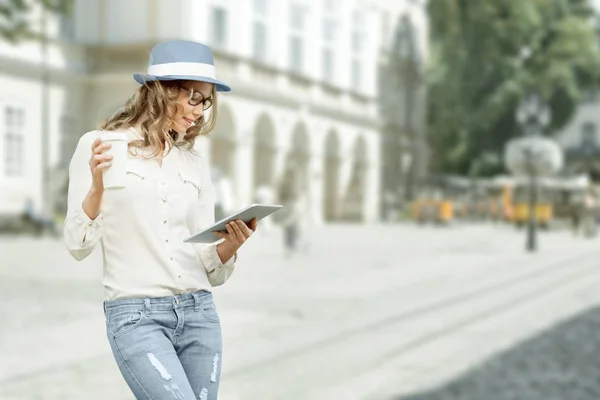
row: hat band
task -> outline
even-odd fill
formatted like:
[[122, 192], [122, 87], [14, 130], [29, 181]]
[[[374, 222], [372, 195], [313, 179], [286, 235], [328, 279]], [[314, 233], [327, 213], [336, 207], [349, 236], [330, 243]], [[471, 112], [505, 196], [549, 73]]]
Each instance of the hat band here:
[[168, 63], [152, 65], [148, 67], [148, 75], [160, 76], [183, 75], [207, 77], [209, 78], [216, 79], [215, 72], [215, 68], [213, 64], [181, 62], [177, 62], [173, 63]]

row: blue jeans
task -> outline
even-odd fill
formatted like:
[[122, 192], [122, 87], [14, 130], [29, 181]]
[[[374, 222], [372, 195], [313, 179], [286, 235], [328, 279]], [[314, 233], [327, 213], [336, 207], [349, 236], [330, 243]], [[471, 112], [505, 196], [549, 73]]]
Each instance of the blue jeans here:
[[221, 326], [211, 293], [206, 290], [181, 295], [156, 298], [121, 299], [104, 302], [107, 334], [112, 351], [122, 375], [137, 399], [158, 400], [213, 400], [217, 399], [221, 368], [222, 350]]

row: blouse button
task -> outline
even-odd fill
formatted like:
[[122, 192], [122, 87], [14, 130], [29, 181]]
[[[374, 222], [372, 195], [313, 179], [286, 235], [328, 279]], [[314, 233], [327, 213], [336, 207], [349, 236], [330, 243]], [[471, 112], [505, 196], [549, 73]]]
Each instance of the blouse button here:
[[162, 198], [162, 202], [165, 203], [167, 202], [167, 199], [166, 198]]

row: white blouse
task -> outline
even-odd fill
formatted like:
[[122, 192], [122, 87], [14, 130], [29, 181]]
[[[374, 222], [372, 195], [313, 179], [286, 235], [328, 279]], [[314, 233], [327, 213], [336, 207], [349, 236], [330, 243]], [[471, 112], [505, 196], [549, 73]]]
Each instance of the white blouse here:
[[[102, 245], [105, 295], [106, 300], [135, 297], [152, 297], [169, 296], [203, 289], [207, 290], [226, 281], [233, 271], [235, 256], [222, 265], [215, 246], [222, 241], [208, 245], [183, 243], [184, 239], [214, 223], [214, 195], [208, 163], [202, 156], [186, 149], [175, 147], [163, 158], [162, 166], [154, 159], [147, 159], [129, 154], [127, 162], [126, 188], [104, 191], [99, 216], [92, 220], [82, 210], [82, 203], [91, 186], [92, 180], [89, 162], [92, 152], [91, 145], [103, 131], [91, 131], [81, 137], [71, 161], [69, 171], [68, 209], [64, 227], [64, 240], [69, 251], [75, 259], [82, 260], [91, 253], [97, 242]], [[129, 141], [142, 137], [134, 128], [118, 131], [126, 134]]]

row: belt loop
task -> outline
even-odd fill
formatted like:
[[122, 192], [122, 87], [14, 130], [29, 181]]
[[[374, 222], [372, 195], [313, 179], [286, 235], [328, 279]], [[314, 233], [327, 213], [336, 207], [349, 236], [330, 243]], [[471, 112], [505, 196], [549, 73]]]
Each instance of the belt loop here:
[[106, 309], [107, 309], [106, 305], [106, 301], [103, 301], [103, 309], [105, 317], [106, 317]]
[[198, 312], [200, 309], [200, 301], [199, 296], [197, 292], [193, 292], [192, 295], [194, 299], [194, 311]]
[[148, 298], [144, 298], [144, 312], [146, 315], [150, 315], [151, 311], [150, 303], [150, 299]]

